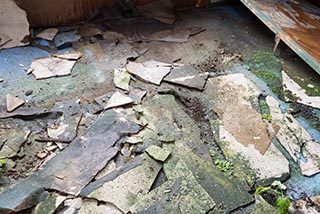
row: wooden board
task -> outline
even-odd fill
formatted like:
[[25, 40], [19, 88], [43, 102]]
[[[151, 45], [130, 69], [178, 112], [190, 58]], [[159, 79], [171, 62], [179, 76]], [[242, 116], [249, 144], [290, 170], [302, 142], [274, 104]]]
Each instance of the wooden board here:
[[320, 74], [320, 8], [304, 0], [241, 0], [261, 21], [265, 24], [284, 42], [294, 51], [318, 73]]

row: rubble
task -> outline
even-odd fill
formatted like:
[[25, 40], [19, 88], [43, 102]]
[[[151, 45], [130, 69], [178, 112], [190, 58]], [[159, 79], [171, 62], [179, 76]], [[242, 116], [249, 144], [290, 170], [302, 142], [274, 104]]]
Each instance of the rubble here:
[[[277, 209], [269, 200], [253, 193], [255, 189], [267, 187], [279, 190], [281, 195], [292, 201], [292, 211], [317, 211], [316, 200], [310, 201], [319, 191], [316, 182], [320, 174], [319, 157], [320, 149], [316, 130], [309, 130], [307, 121], [292, 116], [296, 103], [311, 106], [316, 113], [316, 97], [308, 96], [283, 72], [283, 87], [299, 97], [294, 104], [281, 102], [270, 96], [272, 86], [281, 91], [281, 60], [270, 53], [257, 54], [250, 64], [254, 72], [250, 72], [245, 61], [239, 61], [246, 52], [235, 54], [232, 45], [242, 43], [241, 38], [251, 32], [239, 28], [236, 32], [229, 29], [238, 21], [227, 22], [224, 16], [226, 27], [221, 25], [217, 33], [217, 14], [189, 10], [188, 15], [181, 11], [176, 21], [171, 0], [160, 0], [133, 9], [128, 2], [119, 7], [119, 2], [113, 8], [100, 8], [91, 23], [48, 29], [33, 35], [38, 29], [32, 29], [32, 46], [0, 51], [0, 58], [4, 63], [0, 69], [6, 76], [1, 95], [14, 94], [21, 96], [21, 101], [11, 95], [14, 104], [7, 108], [4, 98], [0, 106], [0, 213], [19, 212], [70, 214], [79, 213], [263, 213], [276, 213]], [[245, 44], [247, 50], [255, 49], [263, 40]], [[0, 33], [0, 45], [9, 44], [10, 38]], [[307, 87], [317, 90], [318, 86], [314, 78]], [[230, 15], [228, 7], [216, 12]], [[168, 23], [178, 22], [174, 25], [163, 25], [157, 21]], [[107, 18], [99, 23], [95, 18]], [[230, 39], [230, 44], [226, 44], [222, 39]], [[198, 19], [189, 19], [189, 13]], [[29, 77], [32, 72], [36, 79]], [[64, 76], [47, 80], [41, 79]], [[46, 43], [46, 47], [37, 45]], [[158, 20], [151, 20], [142, 15]]]
[[7, 112], [9, 112], [9, 113], [13, 111], [23, 105], [25, 102], [24, 100], [10, 94], [7, 94], [6, 98], [7, 108]]
[[65, 53], [65, 55], [59, 54], [59, 55], [41, 58], [34, 60], [30, 66], [31, 69], [33, 69], [32, 73], [36, 78], [37, 80], [42, 79], [47, 79], [45, 78], [64, 76], [71, 74], [71, 71], [75, 64], [76, 64], [76, 60], [80, 57], [78, 53]]
[[170, 73], [171, 69], [171, 65], [169, 64], [156, 61], [152, 60], [153, 61], [148, 61], [144, 63], [141, 63], [129, 62], [127, 66], [126, 67], [129, 73], [130, 73], [148, 82], [158, 85], [160, 85], [160, 84], [162, 80], [166, 75]]
[[293, 159], [295, 162], [299, 163], [300, 168], [303, 175], [310, 176], [314, 175], [320, 172], [319, 153], [320, 155], [320, 144], [313, 139], [310, 135], [297, 121], [293, 116], [287, 113], [282, 113], [278, 102], [272, 97], [268, 96], [266, 100], [268, 105], [270, 109], [270, 113], [272, 117], [272, 121], [280, 128], [277, 134], [277, 138]]
[[129, 91], [129, 85], [131, 77], [131, 75], [124, 69], [115, 69], [114, 72], [114, 83], [116, 87], [122, 89], [126, 91]]
[[[295, 82], [283, 71], [282, 72], [282, 77], [283, 81], [282, 84], [285, 91], [288, 91], [295, 97], [296, 101], [297, 102], [311, 107], [320, 109], [320, 96], [308, 96], [306, 93], [304, 89], [303, 89]], [[287, 97], [286, 99], [290, 101], [290, 98]]]
[[88, 195], [89, 198], [93, 198], [102, 201], [113, 204], [123, 212], [126, 213], [130, 210], [130, 208], [135, 202], [139, 195], [143, 195], [148, 193], [151, 187], [161, 168], [160, 164], [149, 158], [145, 158], [145, 159], [141, 165], [125, 173], [120, 175], [113, 180], [105, 183], [99, 188]]
[[[55, 157], [46, 163], [44, 167], [26, 179], [19, 182], [4, 191], [0, 195], [0, 209], [5, 210], [19, 211], [31, 207], [36, 204], [38, 199], [44, 188], [54, 190], [73, 195], [78, 195], [83, 187], [87, 185], [92, 179], [106, 164], [110, 160], [118, 153], [118, 149], [112, 146], [122, 137], [122, 133], [136, 133], [140, 130], [139, 126], [129, 121], [119, 120], [115, 112], [110, 109], [83, 135], [74, 140], [70, 145]], [[103, 140], [108, 134], [108, 144]], [[35, 200], [25, 200], [32, 197]], [[45, 179], [52, 176], [52, 180]]]
[[257, 89], [255, 85], [242, 74], [238, 73], [217, 77], [209, 80], [207, 84], [209, 88], [214, 88], [213, 92], [208, 91], [210, 98], [214, 100], [215, 110], [219, 117], [219, 120], [210, 120], [214, 130], [217, 130], [218, 143], [226, 158], [234, 163], [235, 167], [235, 175], [240, 178], [245, 178], [250, 185], [258, 183], [265, 185], [272, 183], [272, 181], [277, 179], [284, 180], [289, 176], [289, 162], [273, 144], [269, 138], [267, 125], [262, 120], [262, 115], [254, 109], [254, 105], [259, 106], [258, 102], [258, 98], [261, 92]]
[[165, 77], [164, 81], [171, 83], [172, 83], [195, 89], [202, 90], [204, 89], [209, 74], [208, 72], [202, 73], [199, 72], [199, 71], [192, 67], [186, 66], [176, 69], [172, 69], [169, 75]]
[[146, 150], [146, 151], [149, 155], [150, 156], [156, 160], [164, 162], [168, 157], [169, 157], [170, 153], [169, 151], [165, 150], [160, 147], [152, 145], [153, 146], [148, 147]]
[[124, 95], [119, 92], [115, 92], [111, 97], [108, 102], [106, 107], [105, 108], [105, 109], [109, 109], [115, 107], [117, 107], [130, 104], [134, 102], [133, 101], [130, 97]]

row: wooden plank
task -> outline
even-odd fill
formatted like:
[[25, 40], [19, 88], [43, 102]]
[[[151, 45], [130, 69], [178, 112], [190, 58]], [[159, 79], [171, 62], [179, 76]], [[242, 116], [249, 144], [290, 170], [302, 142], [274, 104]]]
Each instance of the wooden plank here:
[[241, 0], [254, 14], [297, 54], [317, 72], [320, 74], [320, 12], [319, 8], [304, 0], [298, 0], [294, 1], [288, 0]]

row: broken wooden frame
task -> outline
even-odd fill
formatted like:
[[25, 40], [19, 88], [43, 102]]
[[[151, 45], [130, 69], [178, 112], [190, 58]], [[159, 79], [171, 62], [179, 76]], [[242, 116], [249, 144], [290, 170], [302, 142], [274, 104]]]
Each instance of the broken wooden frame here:
[[276, 48], [278, 41], [282, 40], [284, 42], [298, 55], [318, 73], [320, 74], [320, 48], [319, 44], [320, 40], [320, 9], [304, 0], [288, 1], [290, 0], [241, 0], [241, 2], [247, 6], [256, 16], [276, 34]]

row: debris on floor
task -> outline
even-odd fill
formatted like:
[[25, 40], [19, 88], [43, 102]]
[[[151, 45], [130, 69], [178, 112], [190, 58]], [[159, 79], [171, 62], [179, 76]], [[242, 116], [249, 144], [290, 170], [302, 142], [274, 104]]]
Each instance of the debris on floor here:
[[122, 89], [126, 91], [129, 91], [129, 85], [131, 77], [131, 75], [124, 69], [115, 69], [114, 72], [114, 83], [116, 87]]
[[300, 166], [302, 175], [311, 176], [320, 172], [319, 153], [320, 155], [320, 144], [314, 141], [314, 140], [310, 135], [296, 120], [293, 116], [286, 113], [283, 114], [279, 106], [279, 103], [272, 97], [268, 96], [266, 100], [268, 104], [270, 109], [270, 113], [272, 117], [272, 121], [280, 128], [276, 135], [281, 144], [285, 147], [287, 151], [290, 155]]
[[183, 67], [172, 69], [169, 75], [165, 77], [164, 81], [171, 83], [180, 85], [200, 90], [203, 90], [207, 81], [209, 73], [208, 72], [202, 73], [193, 67], [183, 66]]
[[171, 64], [156, 61], [152, 60], [153, 61], [149, 61], [142, 63], [129, 62], [126, 67], [129, 73], [139, 77], [147, 82], [152, 83], [158, 85], [162, 82], [163, 78], [170, 73], [171, 69]]
[[115, 92], [111, 97], [106, 106], [105, 109], [110, 109], [110, 108], [122, 106], [130, 104], [134, 102], [134, 100], [133, 100], [129, 97], [119, 92]]
[[77, 61], [81, 56], [81, 53], [77, 52], [72, 52], [74, 53], [70, 53], [56, 54], [52, 56], [48, 57], [41, 58], [34, 60], [30, 66], [31, 69], [33, 70], [32, 73], [36, 78], [37, 80], [40, 79], [44, 79], [52, 77], [56, 77], [70, 75], [73, 68]]
[[320, 109], [320, 96], [308, 96], [305, 91], [305, 89], [303, 89], [295, 82], [284, 72], [282, 72], [283, 86], [285, 91], [289, 92], [291, 96], [293, 96], [290, 100], [289, 96], [285, 98], [289, 101], [293, 101], [291, 99], [293, 99], [300, 103], [304, 105], [311, 106], [311, 107]]
[[23, 105], [25, 102], [24, 100], [10, 94], [7, 94], [6, 98], [7, 106], [7, 110], [8, 112], [12, 112], [16, 109]]
[[[111, 8], [98, 8], [87, 22], [53, 28], [31, 27], [30, 46], [0, 50], [0, 78], [6, 81], [1, 82], [0, 101], [0, 213], [55, 213], [59, 214], [90, 213], [197, 213], [222, 214], [277, 213], [279, 209], [278, 197], [285, 199], [292, 212], [319, 212], [318, 198], [320, 190], [316, 183], [320, 175], [320, 116], [318, 76], [311, 76], [311, 71], [301, 74], [307, 68], [297, 60], [286, 60], [293, 54], [280, 45], [281, 54], [265, 52], [273, 48], [273, 39], [268, 38], [268, 29], [241, 4], [223, 6], [212, 9], [192, 9], [185, 11], [175, 11], [173, 0], [161, 0], [133, 5], [131, 1], [119, 1]], [[21, 32], [16, 32], [20, 42], [14, 44], [9, 35], [4, 35], [8, 30], [0, 33], [0, 47], [25, 45], [23, 38], [29, 34], [29, 26], [26, 21], [26, 14], [19, 11], [16, 15], [21, 20]], [[13, 1], [5, 0], [5, 8], [11, 7], [17, 10]], [[304, 89], [304, 85], [312, 89], [312, 95]], [[203, 7], [203, 1], [196, 1]], [[258, 192], [268, 192], [267, 196]]]

